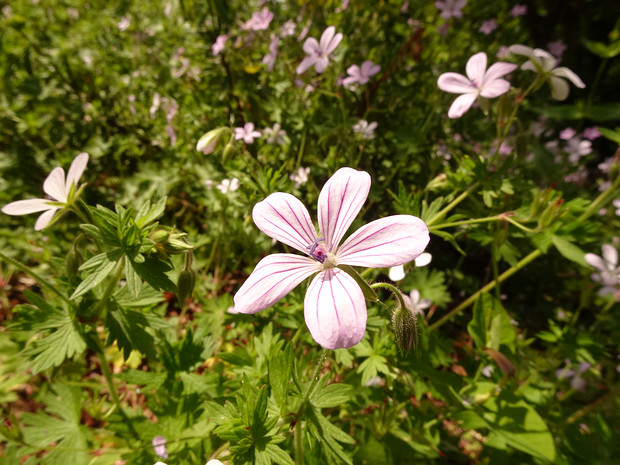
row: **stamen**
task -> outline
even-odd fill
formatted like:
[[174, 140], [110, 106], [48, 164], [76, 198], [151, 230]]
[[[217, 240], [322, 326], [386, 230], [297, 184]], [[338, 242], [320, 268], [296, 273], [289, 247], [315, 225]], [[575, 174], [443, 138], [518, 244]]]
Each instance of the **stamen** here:
[[306, 247], [309, 251], [309, 255], [311, 256], [321, 263], [325, 261], [327, 255], [323, 247], [318, 243], [326, 241], [322, 238], [319, 238], [314, 241], [314, 243]]

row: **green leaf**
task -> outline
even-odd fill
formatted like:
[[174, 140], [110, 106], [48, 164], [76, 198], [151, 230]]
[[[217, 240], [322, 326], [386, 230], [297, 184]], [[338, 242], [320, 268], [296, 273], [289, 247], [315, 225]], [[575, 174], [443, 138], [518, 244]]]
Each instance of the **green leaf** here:
[[332, 464], [340, 462], [348, 464], [352, 464], [351, 458], [345, 453], [343, 447], [338, 443], [350, 444], [354, 444], [354, 440], [330, 422], [323, 416], [318, 408], [313, 407], [306, 410], [307, 426], [308, 432], [316, 438], [318, 444], [321, 448], [328, 460], [321, 462]]
[[[86, 277], [75, 290], [70, 298], [70, 299], [74, 299], [84, 294], [99, 284], [112, 272], [116, 265], [117, 261], [121, 259], [123, 253], [120, 249], [114, 251], [99, 255], [86, 262], [83, 266], [88, 264], [87, 271], [89, 272]], [[99, 264], [91, 271], [89, 262], [96, 258]]]
[[136, 273], [152, 287], [157, 290], [161, 290], [171, 292], [176, 292], [176, 286], [168, 277], [165, 273], [170, 270], [170, 266], [167, 263], [160, 260], [155, 257], [150, 256], [145, 258], [144, 263], [138, 263], [132, 260], [132, 266]]
[[265, 447], [264, 453], [272, 463], [275, 463], [281, 465], [294, 465], [294, 463], [290, 456], [282, 449], [278, 446], [272, 443], [268, 443]]
[[47, 327], [54, 330], [41, 339], [36, 340], [22, 352], [22, 355], [33, 361], [31, 367], [34, 373], [40, 372], [52, 367], [61, 365], [66, 359], [71, 358], [84, 352], [86, 348], [86, 344], [79, 327], [69, 316], [55, 311], [46, 322]]
[[150, 326], [147, 318], [140, 312], [117, 307], [117, 309], [108, 313], [106, 320], [106, 325], [109, 329], [109, 333], [106, 341], [106, 345], [111, 345], [116, 340], [119, 348], [124, 354], [124, 360], [128, 359], [132, 350], [138, 350], [143, 354], [150, 358], [156, 358], [157, 356], [154, 346], [154, 337], [145, 330]]
[[508, 315], [499, 301], [488, 293], [483, 293], [479, 298], [475, 304], [473, 317], [471, 321], [468, 325], [468, 332], [472, 337], [477, 347], [481, 349], [488, 347], [499, 351], [500, 345], [505, 345], [513, 352], [515, 348], [516, 331], [511, 323]]
[[512, 447], [536, 457], [542, 458], [554, 462], [556, 453], [554, 440], [545, 422], [540, 416], [529, 404], [510, 393], [503, 391], [499, 396], [491, 398], [483, 404], [485, 410], [482, 416], [489, 428], [503, 439]]
[[313, 392], [310, 398], [312, 404], [319, 408], [328, 408], [343, 405], [350, 400], [351, 395], [353, 391], [353, 387], [349, 385], [337, 383], [324, 386], [323, 387], [320, 382], [317, 387]]
[[138, 297], [140, 293], [142, 285], [142, 281], [139, 276], [135, 271], [132, 265], [131, 260], [127, 259], [125, 262], [125, 271], [126, 283], [125, 288], [126, 286], [135, 299]]
[[159, 199], [156, 203], [152, 205], [148, 201], [143, 204], [136, 214], [136, 225], [140, 228], [144, 227], [153, 222], [162, 216], [165, 210], [166, 202], [168, 198], [164, 196]]
[[268, 372], [270, 388], [278, 406], [283, 407], [286, 405], [287, 394], [294, 361], [293, 354], [293, 345], [288, 343], [283, 351], [276, 346], [271, 352], [268, 361], [269, 368]]
[[585, 267], [589, 266], [585, 260], [585, 252], [573, 243], [562, 237], [553, 234], [552, 241], [557, 249], [565, 258]]
[[604, 137], [618, 144], [620, 144], [620, 128], [617, 128], [614, 130], [607, 128], [602, 127], [598, 127], [598, 129]]
[[618, 40], [608, 45], [601, 42], [589, 40], [583, 40], [585, 46], [593, 53], [597, 55], [602, 58], [612, 58], [620, 54], [620, 41]]

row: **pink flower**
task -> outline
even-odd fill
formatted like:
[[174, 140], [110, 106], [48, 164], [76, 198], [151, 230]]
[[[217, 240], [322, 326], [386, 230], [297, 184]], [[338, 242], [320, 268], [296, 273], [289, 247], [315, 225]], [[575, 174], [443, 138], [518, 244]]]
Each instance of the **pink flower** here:
[[212, 46], [212, 52], [214, 56], [216, 56], [221, 52], [224, 50], [227, 39], [227, 35], [219, 35], [216, 39]]
[[441, 16], [442, 18], [447, 19], [451, 17], [462, 18], [462, 9], [466, 4], [466, 0], [441, 0], [435, 2], [435, 6], [442, 11]]
[[583, 130], [582, 136], [587, 139], [592, 140], [599, 138], [602, 134], [601, 133], [598, 129], [597, 127], [590, 127]]
[[363, 62], [361, 67], [354, 65], [350, 66], [347, 70], [348, 76], [342, 80], [342, 84], [347, 87], [353, 84], [357, 83], [361, 85], [368, 83], [370, 77], [376, 74], [380, 71], [381, 67], [379, 65], [375, 65], [372, 61], [368, 60]]
[[510, 15], [516, 18], [517, 17], [525, 15], [527, 12], [527, 5], [523, 5], [517, 4], [510, 11]]
[[441, 90], [451, 93], [456, 93], [463, 94], [454, 101], [449, 110], [448, 115], [451, 118], [457, 118], [463, 115], [471, 106], [478, 97], [491, 98], [497, 97], [507, 92], [510, 88], [510, 82], [500, 78], [516, 69], [516, 65], [503, 62], [495, 63], [486, 71], [487, 57], [484, 52], [479, 52], [470, 58], [467, 63], [466, 68], [467, 77], [460, 74], [451, 72], [442, 74], [438, 80], [438, 85]]
[[283, 24], [280, 30], [280, 35], [281, 37], [285, 37], [294, 35], [296, 26], [296, 23], [292, 20], [288, 20], [287, 22]]
[[576, 135], [576, 131], [572, 128], [568, 127], [559, 132], [559, 138], [563, 140], [568, 140], [572, 138]]
[[361, 120], [352, 127], [353, 131], [360, 136], [361, 139], [374, 139], [375, 136], [374, 132], [378, 124], [377, 122], [369, 122], [365, 120]]
[[65, 181], [65, 171], [60, 167], [54, 168], [47, 177], [43, 184], [43, 191], [52, 199], [40, 199], [42, 198], [22, 200], [9, 203], [2, 208], [2, 212], [9, 215], [22, 215], [44, 211], [37, 220], [34, 229], [38, 231], [46, 227], [52, 220], [57, 210], [65, 207], [71, 204], [74, 198], [79, 194], [78, 185], [79, 180], [85, 168], [89, 158], [88, 154], [84, 152], [77, 155], [73, 161], [70, 167]]
[[560, 40], [556, 40], [548, 43], [548, 48], [549, 52], [559, 60], [562, 56], [567, 47], [564, 43], [564, 42]]
[[266, 65], [268, 71], [272, 71], [276, 59], [278, 54], [278, 47], [280, 39], [280, 36], [275, 36], [270, 43], [269, 48], [269, 53], [263, 57], [262, 63]]
[[498, 27], [497, 22], [493, 19], [489, 20], [484, 21], [479, 29], [479, 33], [480, 31], [486, 35], [488, 35], [492, 32]]
[[164, 436], [155, 436], [152, 440], [152, 445], [154, 449], [155, 454], [160, 457], [165, 459], [170, 458], [166, 450], [166, 445], [167, 441]]
[[566, 146], [565, 144], [564, 150], [569, 156], [569, 160], [572, 164], [578, 162], [580, 158], [589, 154], [592, 152], [591, 141], [587, 140], [582, 140], [577, 137], [575, 137], [568, 140]]
[[303, 49], [308, 56], [304, 58], [295, 71], [298, 74], [302, 74], [310, 67], [314, 65], [316, 72], [322, 73], [328, 66], [331, 53], [337, 48], [343, 37], [341, 33], [335, 34], [335, 26], [329, 26], [323, 33], [319, 42], [315, 39], [311, 37], [304, 42]]
[[255, 129], [254, 123], [249, 122], [244, 125], [243, 129], [242, 127], [234, 128], [235, 140], [243, 139], [246, 144], [252, 144], [255, 138], [261, 137], [261, 132]]
[[266, 6], [259, 12], [254, 12], [250, 19], [240, 27], [245, 30], [251, 30], [255, 31], [267, 29], [274, 15]]
[[364, 336], [367, 316], [365, 298], [358, 284], [340, 265], [386, 268], [409, 262], [421, 254], [429, 241], [428, 227], [421, 219], [408, 215], [396, 215], [374, 221], [360, 228], [340, 245], [341, 240], [359, 212], [368, 195], [371, 183], [369, 173], [341, 167], [326, 183], [320, 193], [318, 203], [318, 234], [305, 206], [295, 197], [286, 193], [273, 193], [253, 208], [253, 219], [258, 228], [269, 236], [307, 255], [273, 254], [262, 259], [234, 297], [235, 310], [241, 313], [252, 314], [272, 306], [308, 277], [314, 276], [307, 290], [304, 303], [304, 312], [306, 324], [314, 340], [326, 349], [349, 348], [359, 343]]

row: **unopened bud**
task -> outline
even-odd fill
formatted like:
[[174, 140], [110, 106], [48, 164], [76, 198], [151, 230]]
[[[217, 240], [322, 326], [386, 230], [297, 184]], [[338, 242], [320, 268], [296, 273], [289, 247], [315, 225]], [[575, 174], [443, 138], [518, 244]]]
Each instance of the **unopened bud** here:
[[191, 297], [195, 286], [196, 278], [196, 271], [192, 269], [184, 269], [180, 272], [177, 284], [177, 296], [182, 306], [187, 298]]
[[400, 307], [395, 308], [392, 314], [392, 323], [395, 336], [396, 344], [402, 356], [404, 355], [412, 349], [417, 352], [419, 335], [417, 329], [416, 315], [407, 307], [404, 308]]
[[201, 137], [197, 143], [196, 150], [204, 153], [205, 155], [214, 152], [223, 135], [230, 131], [227, 127], [221, 127], [216, 129], [215, 129], [208, 132]]
[[448, 183], [447, 177], [445, 173], [440, 174], [434, 178], [427, 184], [426, 189], [431, 191], [444, 188]]
[[152, 241], [156, 244], [160, 244], [165, 243], [168, 239], [170, 235], [169, 231], [158, 229], [151, 233], [150, 237]]
[[235, 149], [232, 138], [226, 145], [223, 151], [222, 157], [222, 161], [224, 161], [230, 156], [234, 154], [235, 150]]

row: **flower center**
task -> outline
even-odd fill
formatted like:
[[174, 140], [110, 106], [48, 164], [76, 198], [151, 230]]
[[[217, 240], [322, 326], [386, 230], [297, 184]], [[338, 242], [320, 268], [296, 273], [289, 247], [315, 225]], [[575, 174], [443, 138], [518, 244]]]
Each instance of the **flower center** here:
[[307, 247], [309, 255], [313, 258], [319, 262], [323, 264], [323, 269], [329, 268], [333, 268], [336, 264], [335, 255], [326, 250], [324, 246], [320, 242], [326, 241], [322, 238], [317, 238], [315, 242]]

